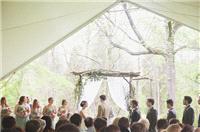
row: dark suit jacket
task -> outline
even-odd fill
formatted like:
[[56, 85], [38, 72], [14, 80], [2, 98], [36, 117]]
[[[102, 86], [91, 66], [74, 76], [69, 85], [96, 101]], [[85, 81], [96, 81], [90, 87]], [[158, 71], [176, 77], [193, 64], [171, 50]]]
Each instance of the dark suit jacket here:
[[176, 114], [174, 110], [175, 109], [172, 109], [168, 111], [167, 118], [168, 121], [173, 118], [176, 118]]
[[131, 124], [134, 122], [140, 121], [138, 120], [141, 118], [140, 111], [138, 109], [134, 109], [132, 112], [131, 117]]
[[185, 124], [193, 125], [194, 121], [194, 111], [192, 107], [188, 106], [187, 106], [184, 111], [183, 114], [182, 123]]
[[157, 118], [158, 114], [156, 109], [152, 108], [148, 111], [146, 118], [148, 119], [150, 124], [149, 128], [149, 132], [156, 132], [155, 126], [156, 128]]

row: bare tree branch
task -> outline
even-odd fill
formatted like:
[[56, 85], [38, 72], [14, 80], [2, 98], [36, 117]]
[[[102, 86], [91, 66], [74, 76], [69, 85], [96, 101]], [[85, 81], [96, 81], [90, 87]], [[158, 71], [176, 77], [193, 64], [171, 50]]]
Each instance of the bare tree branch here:
[[150, 52], [151, 51], [146, 51], [134, 52], [130, 50], [129, 49], [124, 47], [120, 45], [115, 43], [116, 42], [113, 42], [110, 35], [108, 35], [108, 34], [105, 30], [104, 31], [98, 23], [95, 24], [101, 29], [102, 33], [104, 33], [105, 36], [108, 40], [110, 44], [114, 47], [122, 50], [128, 53], [128, 54], [137, 56], [140, 55], [146, 55], [150, 54], [159, 55], [163, 55], [163, 53], [158, 51]]
[[108, 16], [104, 15], [107, 20], [114, 26], [116, 27], [123, 33], [131, 40], [139, 44], [140, 44], [140, 42], [131, 37], [129, 34], [120, 27], [115, 24]]
[[92, 61], [98, 64], [99, 65], [101, 65], [101, 63], [92, 58], [88, 57], [89, 56], [82, 55], [75, 53], [72, 54], [82, 57], [83, 57]]
[[187, 48], [187, 46], [185, 45], [181, 46], [179, 48], [175, 49], [174, 53], [176, 54], [177, 52], [183, 49]]
[[180, 51], [184, 49], [190, 49], [196, 51], [198, 51], [199, 53], [200, 49], [200, 48], [196, 47], [190, 47], [186, 45], [182, 45], [184, 46], [180, 46], [179, 48], [175, 49], [174, 54], [175, 54]]
[[141, 45], [145, 48], [151, 53], [159, 53], [159, 54], [164, 56], [165, 54], [165, 52], [161, 50], [152, 48], [146, 45], [146, 44], [142, 36], [138, 30], [137, 29], [129, 12], [127, 9], [127, 4], [125, 3], [124, 2], [123, 7], [125, 11], [125, 13], [127, 17], [130, 24], [132, 30], [133, 30], [137, 37], [140, 42]]
[[151, 53], [148, 51], [134, 52], [126, 48], [115, 43], [109, 39], [110, 44], [116, 48], [120, 49], [127, 52], [128, 54], [133, 55], [141, 55], [154, 54], [152, 53]]

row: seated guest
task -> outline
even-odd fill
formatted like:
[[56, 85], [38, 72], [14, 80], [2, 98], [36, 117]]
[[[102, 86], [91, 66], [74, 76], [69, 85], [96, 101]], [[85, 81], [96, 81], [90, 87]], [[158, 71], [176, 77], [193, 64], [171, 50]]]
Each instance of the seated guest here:
[[84, 121], [85, 125], [87, 128], [86, 132], [95, 132], [94, 127], [94, 123], [92, 118], [91, 117], [87, 117]]
[[45, 120], [46, 124], [45, 128], [44, 128], [43, 132], [54, 132], [54, 131], [52, 127], [52, 121], [50, 117], [48, 116], [43, 116], [41, 119]]
[[181, 132], [181, 126], [180, 128], [179, 124], [171, 124], [173, 125], [169, 125], [166, 131], [167, 132]]
[[128, 118], [124, 117], [121, 117], [119, 120], [118, 125], [121, 131], [122, 132], [129, 132], [129, 122]]
[[42, 132], [45, 128], [46, 126], [46, 121], [42, 119], [35, 119], [40, 123], [41, 129]]
[[102, 129], [106, 127], [107, 125], [107, 121], [105, 119], [101, 118], [96, 118], [94, 121], [94, 125], [96, 132], [100, 132], [101, 130]]
[[149, 130], [150, 123], [149, 123], [148, 119], [141, 119], [137, 122], [144, 124], [146, 129]]
[[166, 101], [168, 110], [167, 117], [167, 119], [168, 121], [173, 118], [176, 118], [176, 112], [174, 108], [173, 107], [173, 100], [171, 99], [169, 99]]
[[14, 128], [10, 128], [2, 130], [1, 132], [25, 132], [22, 128], [18, 127], [12, 127]]
[[6, 98], [7, 97], [2, 97], [0, 102], [1, 112], [0, 110], [1, 114], [1, 118], [3, 118], [5, 116], [9, 116], [11, 114], [11, 110], [7, 103]]
[[59, 119], [61, 120], [57, 120], [59, 121], [57, 122], [55, 127], [55, 131], [57, 131], [60, 126], [64, 124], [71, 123], [66, 119]]
[[182, 132], [193, 132], [194, 130], [193, 126], [189, 125], [184, 125], [181, 131]]
[[184, 106], [185, 104], [185, 109], [183, 113], [183, 116], [182, 121], [183, 125], [190, 124], [188, 125], [193, 125], [194, 121], [194, 111], [192, 107], [190, 105], [192, 102], [192, 98], [189, 96], [185, 96], [183, 102]]
[[14, 117], [10, 116], [4, 116], [1, 122], [2, 126], [3, 129], [12, 128], [16, 126], [16, 122]]
[[199, 127], [197, 128], [196, 128], [194, 132], [200, 132], [200, 127]]
[[70, 123], [66, 123], [68, 124], [64, 124], [59, 127], [57, 131], [58, 132], [80, 132], [80, 130], [74, 125]]
[[169, 122], [170, 126], [172, 124], [180, 124], [180, 121], [178, 119], [174, 118], [170, 119]]
[[82, 116], [81, 118], [80, 114], [76, 113], [72, 115], [70, 119], [70, 122], [75, 125], [80, 129], [81, 124], [82, 120]]
[[169, 125], [167, 119], [159, 119], [157, 122], [157, 130], [158, 132], [162, 132], [162, 130], [165, 130], [168, 126]]
[[41, 131], [41, 127], [39, 121], [35, 120], [30, 120], [26, 123], [25, 127], [25, 131], [28, 132], [37, 132]]
[[120, 132], [120, 128], [117, 126], [113, 125], [109, 125], [109, 126], [105, 128], [103, 132]]
[[131, 132], [147, 132], [147, 130], [144, 124], [140, 123], [133, 123], [131, 126]]
[[138, 122], [141, 117], [140, 112], [138, 106], [138, 101], [136, 100], [132, 100], [131, 103], [132, 110], [131, 117], [131, 124], [134, 122]]
[[120, 118], [118, 117], [117, 117], [114, 119], [112, 124], [116, 126], [118, 126], [118, 123]]
[[153, 106], [154, 104], [154, 99], [149, 98], [149, 100], [148, 98], [146, 103], [148, 108], [149, 108], [146, 118], [148, 119], [150, 124], [149, 128], [149, 132], [156, 132], [156, 129], [155, 129], [157, 121], [157, 116], [158, 116], [156, 108], [155, 110]]

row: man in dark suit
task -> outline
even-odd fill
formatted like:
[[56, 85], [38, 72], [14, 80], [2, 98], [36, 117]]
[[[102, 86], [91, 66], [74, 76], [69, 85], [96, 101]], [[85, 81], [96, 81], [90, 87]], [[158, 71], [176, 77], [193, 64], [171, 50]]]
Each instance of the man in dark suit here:
[[155, 110], [153, 106], [154, 104], [154, 99], [149, 98], [148, 100], [147, 98], [147, 103], [146, 103], [148, 108], [149, 108], [146, 118], [148, 119], [150, 124], [149, 128], [149, 132], [156, 132], [156, 128], [154, 127], [156, 127], [157, 119], [158, 114], [156, 108]]
[[182, 121], [183, 125], [187, 125], [187, 124], [192, 126], [194, 122], [194, 111], [192, 107], [190, 105], [192, 102], [192, 98], [189, 96], [184, 96], [183, 104], [186, 106], [184, 110], [183, 115]]
[[135, 122], [139, 121], [139, 120], [141, 117], [140, 112], [138, 108], [138, 101], [136, 100], [132, 100], [131, 103], [132, 110], [131, 117], [131, 124]]
[[[198, 123], [198, 127], [200, 127], [200, 115], [199, 113]], [[200, 97], [199, 95], [198, 103], [200, 106]]]
[[169, 99], [166, 101], [168, 110], [167, 117], [168, 123], [170, 120], [171, 119], [176, 118], [176, 112], [174, 108], [173, 107], [173, 100], [171, 99]]

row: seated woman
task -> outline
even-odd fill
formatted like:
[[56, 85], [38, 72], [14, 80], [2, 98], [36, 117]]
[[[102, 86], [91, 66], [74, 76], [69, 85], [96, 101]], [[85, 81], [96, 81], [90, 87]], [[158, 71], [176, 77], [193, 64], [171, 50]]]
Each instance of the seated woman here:
[[39, 104], [39, 101], [36, 99], [34, 99], [31, 110], [31, 116], [30, 114], [31, 119], [38, 119], [42, 116], [42, 112], [41, 108]]
[[1, 103], [0, 105], [1, 109], [1, 118], [6, 117], [4, 116], [9, 116], [11, 114], [11, 110], [7, 103], [7, 102], [5, 97], [2, 97], [1, 100], [0, 104]]
[[26, 97], [25, 96], [21, 96], [18, 103], [15, 107], [16, 122], [16, 125], [22, 128], [23, 130], [25, 127], [26, 122], [29, 120], [29, 110], [28, 112], [25, 105], [26, 101]]
[[58, 110], [58, 114], [57, 114], [60, 120], [61, 119], [68, 119], [70, 114], [69, 113], [69, 108], [68, 103], [64, 98], [62, 101], [62, 106], [60, 106]]

